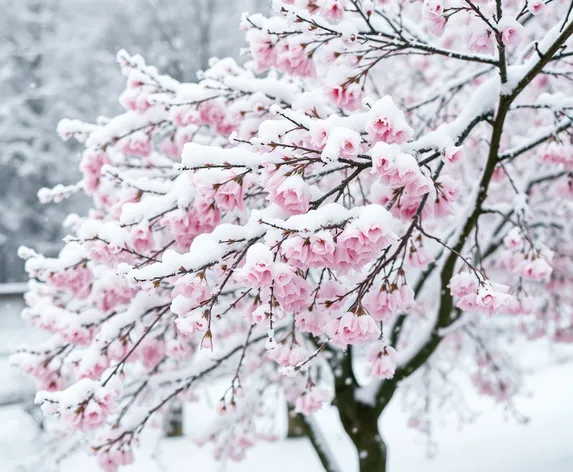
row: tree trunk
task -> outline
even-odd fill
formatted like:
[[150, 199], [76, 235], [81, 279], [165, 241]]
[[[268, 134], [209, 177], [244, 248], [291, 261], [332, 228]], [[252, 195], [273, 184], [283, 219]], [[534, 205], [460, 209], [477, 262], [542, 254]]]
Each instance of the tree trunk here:
[[179, 401], [174, 401], [171, 405], [168, 413], [166, 419], [165, 431], [166, 437], [179, 437], [183, 435], [183, 412], [182, 403]]
[[387, 450], [386, 445], [381, 436], [378, 429], [378, 421], [380, 413], [377, 409], [354, 401], [351, 405], [339, 405], [339, 413], [341, 421], [346, 432], [355, 446], [357, 451], [360, 472], [386, 472], [387, 468]]
[[359, 398], [358, 392], [360, 387], [352, 371], [352, 347], [349, 347], [346, 356], [332, 359], [332, 363], [338, 363], [332, 367], [335, 374], [335, 398], [333, 403], [337, 407], [340, 419], [344, 429], [355, 446], [358, 458], [359, 472], [387, 472], [387, 449], [378, 429], [378, 421], [384, 409], [391, 399], [396, 388], [396, 383], [392, 381], [387, 381], [386, 388], [381, 390], [377, 396], [372, 399], [372, 404]]
[[360, 472], [387, 472], [387, 450], [385, 442], [382, 439], [378, 433], [373, 436], [371, 437], [366, 437], [358, 443], [355, 443], [358, 451], [359, 461], [359, 468]]
[[289, 405], [288, 408], [288, 427], [287, 438], [291, 439], [294, 438], [298, 438], [306, 436], [305, 429], [305, 424], [304, 426], [302, 415], [296, 413], [293, 407]]

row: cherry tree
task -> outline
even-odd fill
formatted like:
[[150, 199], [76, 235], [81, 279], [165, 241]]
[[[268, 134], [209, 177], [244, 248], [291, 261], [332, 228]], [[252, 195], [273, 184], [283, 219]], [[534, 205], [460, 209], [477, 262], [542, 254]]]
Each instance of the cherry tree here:
[[244, 67], [231, 59], [213, 60], [196, 83], [181, 83], [123, 51], [117, 56], [128, 85], [119, 99], [126, 111], [105, 123], [60, 122], [59, 134], [84, 143], [80, 183], [43, 192], [44, 201], [64, 199], [81, 189], [94, 200], [88, 216], [71, 215], [65, 223], [70, 233], [58, 258], [47, 258], [26, 247], [20, 251], [31, 279], [24, 318], [53, 335], [41, 345], [22, 347], [12, 359], [39, 382], [37, 398], [45, 414], [58, 417], [65, 430], [84, 438], [103, 469], [109, 472], [131, 462], [142, 431], [159, 419], [174, 401], [197, 401], [205, 385], [227, 385], [220, 392], [217, 419], [196, 441], [211, 444], [216, 458], [240, 460], [257, 441], [273, 439], [277, 405], [287, 400], [303, 418], [304, 429], [326, 471], [340, 471], [313, 413], [331, 403], [355, 448], [360, 472], [385, 471], [387, 451], [378, 420], [398, 389], [407, 395], [412, 427], [429, 432], [431, 408], [457, 409], [458, 399], [449, 377], [454, 370], [470, 378], [478, 392], [508, 405], [522, 388], [522, 373], [512, 354], [511, 341], [544, 338], [556, 343], [573, 342], [573, 301], [567, 289], [570, 282], [573, 147], [571, 143], [572, 3], [558, 0], [428, 0], [421, 2], [350, 0], [284, 0], [273, 2], [274, 16], [244, 15], [241, 25], [249, 45]]

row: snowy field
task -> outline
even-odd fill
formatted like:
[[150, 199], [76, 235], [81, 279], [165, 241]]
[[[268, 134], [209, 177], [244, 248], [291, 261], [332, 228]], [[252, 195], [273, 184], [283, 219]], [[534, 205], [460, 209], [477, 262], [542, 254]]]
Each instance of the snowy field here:
[[[530, 378], [530, 383], [536, 390], [533, 396], [518, 402], [519, 411], [530, 416], [529, 424], [523, 425], [511, 419], [504, 420], [503, 410], [482, 399], [482, 413], [473, 424], [467, 425], [459, 432], [455, 426], [438, 426], [435, 437], [437, 447], [432, 458], [428, 457], [427, 441], [424, 437], [406, 426], [407, 418], [398, 401], [391, 406], [382, 420], [382, 431], [389, 446], [389, 472], [569, 472], [573, 471], [573, 366], [569, 364], [549, 369]], [[290, 440], [277, 443], [262, 444], [249, 452], [244, 462], [227, 464], [228, 472], [261, 472], [270, 470], [281, 472], [296, 470], [300, 472], [323, 472], [313, 452], [305, 440]], [[138, 462], [125, 472], [186, 472], [197, 470], [204, 472], [219, 472], [221, 465], [213, 461], [207, 449], [199, 449], [188, 439], [154, 441], [151, 437], [145, 448], [153, 453], [144, 458], [145, 466]], [[326, 436], [344, 472], [353, 472], [357, 469], [352, 451], [337, 423], [334, 411], [324, 411], [320, 415]], [[91, 459], [77, 456], [70, 460], [63, 469], [64, 472], [96, 472], [97, 468]], [[200, 428], [205, 423], [204, 408], [196, 407], [188, 412], [188, 422]]]
[[[432, 439], [436, 446], [429, 447], [427, 438], [406, 426], [407, 417], [398, 395], [382, 419], [382, 430], [389, 447], [389, 471], [394, 472], [483, 472], [571, 472], [573, 468], [573, 364], [560, 354], [561, 362], [547, 366], [539, 357], [536, 372], [527, 378], [527, 387], [531, 394], [519, 398], [515, 405], [518, 412], [530, 420], [525, 424], [488, 399], [476, 397], [468, 387], [465, 398], [477, 414], [475, 421], [460, 428], [453, 424], [436, 423]], [[147, 434], [135, 465], [123, 469], [127, 472], [186, 472], [197, 470], [212, 472], [221, 470], [222, 465], [213, 461], [209, 448], [199, 449], [192, 440], [193, 432], [200, 432], [208, 423], [211, 409], [204, 404], [190, 405], [186, 412], [186, 436], [178, 439], [161, 439], [153, 432]], [[222, 464], [230, 472], [261, 472], [269, 470], [284, 472], [297, 468], [301, 472], [320, 472], [321, 468], [309, 444], [304, 440], [285, 440], [273, 443], [261, 443], [249, 452], [245, 462]], [[37, 427], [32, 418], [19, 406], [0, 407], [0, 472], [18, 472], [21, 464], [38, 453], [40, 443]], [[325, 435], [344, 472], [356, 471], [352, 450], [340, 428], [333, 410], [324, 410], [319, 416]], [[24, 331], [16, 314], [19, 308], [17, 304], [1, 310], [2, 349], [21, 342], [30, 335]], [[80, 454], [74, 454], [62, 464], [62, 472], [96, 472], [98, 469], [93, 458]], [[0, 369], [0, 391], [16, 391], [22, 387], [21, 377], [3, 360]]]
[[8, 360], [9, 356], [14, 349], [23, 344], [32, 342], [38, 339], [41, 333], [31, 331], [19, 315], [24, 305], [23, 299], [18, 294], [23, 292], [27, 284], [0, 284], [0, 403], [16, 400], [23, 393], [29, 396], [33, 388], [33, 384], [9, 365]]
[[[504, 419], [503, 411], [483, 401], [482, 406], [484, 410], [476, 420], [459, 431], [451, 425], [438, 426], [435, 436], [437, 444], [433, 457], [428, 457], [427, 441], [420, 434], [406, 427], [406, 417], [397, 401], [392, 405], [381, 423], [390, 450], [389, 470], [399, 472], [484, 472], [572, 472], [573, 465], [573, 374], [571, 365], [560, 365], [533, 376], [528, 380], [535, 389], [535, 394], [518, 402], [519, 410], [530, 417], [529, 424], [520, 424], [514, 419]], [[209, 450], [199, 448], [187, 437], [176, 439], [158, 439], [151, 433], [145, 439], [136, 465], [123, 469], [127, 472], [186, 472], [197, 470], [204, 472], [219, 472], [221, 465], [213, 461]], [[249, 452], [244, 462], [225, 464], [228, 472], [261, 472], [269, 470], [269, 464], [275, 472], [289, 471], [296, 467], [301, 472], [321, 472], [320, 467], [310, 447], [305, 440], [290, 440], [274, 443], [260, 444]], [[34, 426], [30, 418], [16, 408], [8, 408], [0, 413], [0, 472], [16, 472], [22, 458], [30, 457], [36, 449]], [[344, 472], [356, 470], [351, 450], [337, 424], [333, 411], [325, 411], [320, 414], [326, 436], [341, 465]], [[62, 472], [95, 472], [99, 470], [92, 458], [82, 455], [75, 455], [63, 463]], [[195, 406], [187, 411], [187, 429], [199, 430], [206, 424], [205, 407]]]

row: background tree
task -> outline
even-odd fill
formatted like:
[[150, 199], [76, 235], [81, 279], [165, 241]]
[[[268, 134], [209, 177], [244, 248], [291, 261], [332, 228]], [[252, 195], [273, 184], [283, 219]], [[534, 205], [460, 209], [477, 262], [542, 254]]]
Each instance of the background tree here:
[[[120, 2], [105, 0], [89, 3], [77, 0], [25, 0], [16, 3], [6, 0], [0, 0], [0, 29], [0, 215], [0, 282], [25, 280], [23, 265], [17, 256], [17, 249], [21, 244], [32, 245], [49, 255], [56, 253], [63, 235], [61, 225], [63, 218], [71, 209], [65, 205], [42, 208], [36, 195], [39, 188], [60, 183], [71, 184], [78, 180], [77, 161], [78, 146], [62, 142], [54, 131], [58, 121], [67, 116], [93, 120], [95, 111], [102, 115], [113, 115], [120, 110], [116, 97], [122, 86], [121, 77], [114, 73], [113, 65], [119, 45], [144, 54], [178, 80], [193, 80], [197, 70], [207, 67], [207, 57], [238, 52], [236, 45], [241, 38], [235, 19], [242, 10], [250, 8], [252, 1], [202, 0], [131, 0]], [[226, 34], [217, 36], [212, 32], [224, 30]], [[225, 9], [226, 15], [212, 14]]]
[[[572, 3], [473, 1], [406, 3], [395, 1], [324, 0], [319, 2], [274, 1], [276, 16], [250, 15], [243, 19], [252, 59], [243, 68], [230, 58], [213, 62], [197, 83], [181, 83], [123, 51], [118, 58], [128, 86], [119, 99], [126, 112], [102, 124], [62, 121], [59, 134], [86, 144], [82, 157], [83, 187], [94, 201], [89, 215], [67, 219], [72, 234], [57, 258], [46, 258], [25, 247], [20, 251], [32, 280], [24, 318], [53, 334], [48, 343], [22, 349], [13, 359], [38, 380], [42, 409], [86, 437], [105, 471], [130, 463], [141, 431], [174, 401], [196, 401], [200, 387], [220, 378], [227, 383], [218, 406], [220, 417], [204, 435], [218, 458], [242, 459], [247, 448], [271, 435], [273, 414], [284, 397], [305, 417], [305, 430], [327, 472], [339, 470], [312, 414], [331, 400], [356, 451], [360, 472], [385, 471], [387, 454], [378, 419], [399, 388], [407, 394], [411, 426], [429, 433], [433, 408], [462, 412], [452, 379], [468, 376], [479, 392], [509, 406], [521, 387], [520, 351], [524, 342], [543, 337], [552, 342], [573, 342], [569, 229], [572, 161], [570, 97]], [[61, 186], [43, 194], [46, 200], [64, 198], [71, 190]]]

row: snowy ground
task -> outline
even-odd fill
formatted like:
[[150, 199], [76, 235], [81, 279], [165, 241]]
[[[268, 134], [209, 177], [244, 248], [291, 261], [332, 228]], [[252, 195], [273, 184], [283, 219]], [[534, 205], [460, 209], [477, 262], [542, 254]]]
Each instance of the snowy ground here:
[[[32, 343], [43, 335], [36, 331], [30, 330], [19, 316], [21, 311], [24, 307], [24, 301], [18, 293], [23, 292], [25, 286], [22, 284], [0, 284], [0, 404], [4, 401], [18, 397], [23, 392], [31, 392], [32, 388], [32, 383], [9, 365], [8, 358], [12, 351], [23, 344], [28, 343]], [[7, 299], [7, 294], [15, 294]]]
[[[425, 437], [406, 426], [407, 416], [399, 399], [393, 401], [382, 419], [382, 432], [389, 446], [389, 472], [541, 472], [573, 472], [573, 362], [552, 364], [540, 363], [527, 379], [527, 387], [532, 393], [515, 401], [517, 410], [531, 420], [523, 425], [490, 400], [473, 395], [469, 388], [466, 396], [473, 409], [481, 412], [473, 423], [464, 425], [460, 431], [456, 424], [437, 424], [434, 433], [436, 447], [432, 458], [428, 457], [428, 444]], [[200, 431], [207, 425], [211, 410], [204, 405], [190, 405], [186, 413], [186, 428], [189, 435], [178, 439], [159, 439], [154, 432], [144, 438], [142, 450], [135, 465], [125, 468], [125, 472], [213, 472], [221, 470], [221, 465], [213, 461], [210, 449], [199, 449], [190, 438], [190, 433]], [[318, 462], [307, 440], [289, 440], [272, 443], [261, 443], [248, 453], [244, 463], [226, 463], [226, 471], [233, 472], [290, 471], [297, 467], [300, 472], [322, 472]], [[19, 465], [38, 452], [37, 429], [32, 418], [18, 406], [0, 408], [0, 472], [16, 472]], [[318, 415], [326, 437], [344, 472], [356, 471], [355, 456], [341, 429], [333, 410], [325, 410]], [[14, 312], [20, 307], [12, 306], [10, 310], [0, 306], [0, 351], [28, 339], [31, 335], [24, 331]], [[98, 469], [93, 458], [77, 453], [63, 463], [62, 472], [96, 472]], [[15, 391], [21, 387], [21, 378], [0, 359], [0, 392]]]
[[[503, 410], [481, 399], [482, 414], [471, 424], [467, 425], [460, 431], [453, 425], [439, 425], [435, 435], [437, 447], [433, 458], [427, 457], [427, 443], [420, 434], [406, 427], [406, 417], [398, 401], [391, 405], [382, 421], [383, 433], [388, 443], [390, 454], [390, 471], [403, 472], [484, 472], [571, 472], [573, 468], [573, 368], [571, 364], [563, 364], [534, 375], [528, 380], [535, 388], [535, 394], [516, 403], [519, 410], [530, 417], [529, 424], [519, 424], [514, 418], [504, 418]], [[188, 472], [195, 469], [204, 472], [219, 472], [221, 465], [213, 461], [209, 450], [196, 447], [189, 437], [157, 440], [154, 434], [144, 439], [138, 462], [124, 471], [129, 472]], [[290, 471], [297, 466], [301, 472], [320, 472], [320, 468], [312, 450], [305, 440], [289, 440], [275, 443], [261, 444], [249, 452], [245, 462], [226, 464], [228, 472], [261, 472], [271, 469], [277, 472]], [[17, 465], [34, 451], [34, 429], [32, 420], [15, 407], [0, 411], [0, 472], [15, 472]], [[344, 472], [353, 472], [356, 468], [352, 451], [338, 425], [333, 411], [323, 411], [320, 416], [326, 436], [339, 461]], [[82, 454], [77, 454], [63, 463], [62, 472], [94, 472], [98, 470], [93, 459]], [[200, 430], [206, 423], [205, 406], [191, 407], [187, 413], [187, 429]]]

